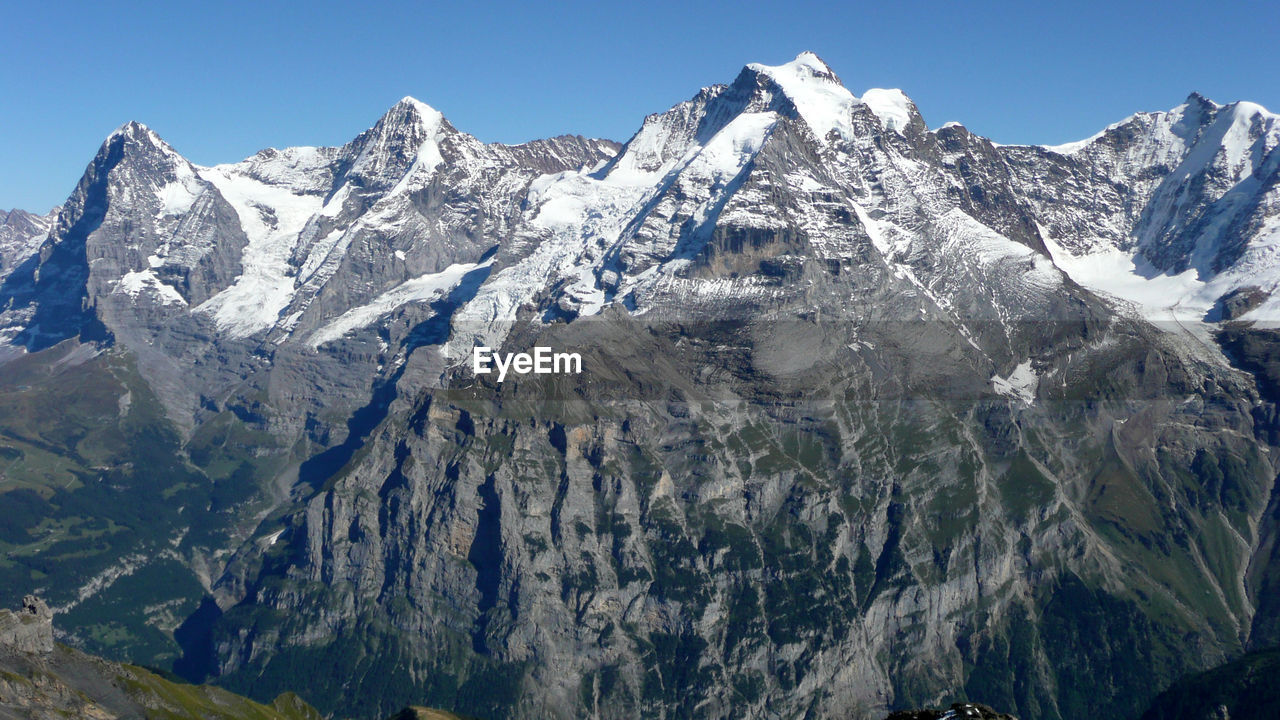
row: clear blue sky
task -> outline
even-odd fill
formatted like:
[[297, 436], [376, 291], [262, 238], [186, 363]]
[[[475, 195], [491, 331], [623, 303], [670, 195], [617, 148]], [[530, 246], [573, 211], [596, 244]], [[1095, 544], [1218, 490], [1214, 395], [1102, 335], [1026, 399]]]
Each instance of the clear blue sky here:
[[517, 142], [564, 132], [627, 139], [646, 114], [663, 110], [709, 84], [731, 81], [746, 62], [782, 63], [806, 48], [822, 55], [856, 95], [870, 87], [900, 87], [914, 99], [932, 128], [952, 119], [1003, 143], [1057, 143], [1082, 138], [1135, 111], [1168, 109], [1196, 90], [1221, 103], [1244, 98], [1280, 110], [1280, 3], [1130, 2], [806, 2], [563, 2], [365, 4], [354, 2], [264, 2], [6, 2], [0, 10], [0, 206], [43, 211], [64, 201], [107, 133], [130, 118], [146, 123], [197, 164], [229, 163], [269, 146], [341, 144], [369, 126], [400, 97], [410, 94], [442, 111], [458, 128], [487, 141]]

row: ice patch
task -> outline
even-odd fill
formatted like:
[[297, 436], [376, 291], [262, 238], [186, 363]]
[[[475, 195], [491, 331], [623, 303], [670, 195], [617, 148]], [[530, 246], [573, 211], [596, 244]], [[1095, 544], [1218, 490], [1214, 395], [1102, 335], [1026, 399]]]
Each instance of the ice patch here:
[[196, 173], [187, 161], [173, 153], [175, 159], [174, 170], [177, 179], [156, 189], [156, 195], [160, 202], [160, 208], [157, 214], [157, 218], [184, 214], [189, 211], [197, 197], [205, 190]]
[[1168, 319], [1184, 322], [1199, 322], [1212, 306], [1217, 294], [1207, 298], [1206, 283], [1199, 280], [1197, 270], [1191, 269], [1177, 275], [1159, 274], [1141, 256], [1099, 243], [1097, 251], [1077, 256], [1066, 250], [1042, 229], [1042, 235], [1055, 265], [1081, 286], [1126, 303], [1141, 316], [1151, 319]]
[[347, 231], [340, 229], [335, 229], [315, 242], [309, 251], [298, 273], [299, 280], [305, 284], [321, 267], [340, 243]]
[[745, 113], [737, 117], [710, 139], [706, 144], [688, 163], [684, 173], [687, 177], [710, 180], [714, 185], [727, 183], [739, 174], [745, 166], [761, 148], [779, 117], [774, 112], [761, 113]]
[[293, 297], [295, 286], [289, 261], [301, 231], [311, 217], [321, 210], [323, 199], [317, 196], [296, 194], [286, 187], [270, 185], [238, 173], [234, 166], [217, 166], [203, 171], [201, 177], [214, 185], [236, 211], [248, 240], [242, 256], [242, 273], [233, 284], [195, 309], [213, 315], [219, 329], [234, 337], [244, 337], [272, 327]]
[[1006, 379], [995, 374], [991, 379], [992, 386], [996, 393], [1019, 400], [1023, 403], [1029, 405], [1033, 403], [1039, 382], [1039, 377], [1032, 368], [1030, 360], [1025, 360], [1014, 368], [1014, 369]]
[[314, 348], [342, 337], [353, 330], [368, 326], [378, 318], [401, 306], [413, 302], [427, 302], [439, 299], [458, 285], [467, 274], [476, 269], [489, 266], [493, 259], [482, 263], [455, 264], [438, 273], [424, 275], [405, 282], [383, 293], [369, 303], [349, 310], [311, 335], [307, 342]]
[[127, 273], [117, 282], [113, 292], [126, 294], [135, 300], [144, 292], [148, 292], [165, 305], [187, 305], [186, 301], [176, 289], [160, 281], [152, 269], [141, 271], [135, 271]]
[[861, 97], [862, 102], [866, 103], [875, 115], [881, 119], [887, 129], [900, 132], [910, 123], [913, 104], [909, 98], [899, 89], [884, 89], [874, 88], [866, 91]]

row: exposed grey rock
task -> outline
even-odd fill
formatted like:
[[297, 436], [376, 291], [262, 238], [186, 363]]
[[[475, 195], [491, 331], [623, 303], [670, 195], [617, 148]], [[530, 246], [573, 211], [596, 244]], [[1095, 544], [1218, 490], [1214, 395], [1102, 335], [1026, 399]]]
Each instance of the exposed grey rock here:
[[6, 276], [18, 265], [29, 258], [44, 240], [53, 219], [54, 212], [44, 216], [38, 216], [19, 209], [8, 211], [0, 211], [0, 278]]
[[[1240, 652], [1275, 609], [1263, 596], [1275, 543], [1275, 401], [1206, 340], [1206, 329], [1161, 326], [1064, 269], [1095, 250], [1143, 264], [1153, 277], [1189, 269], [1232, 290], [1272, 282], [1274, 268], [1258, 258], [1277, 213], [1275, 117], [1245, 104], [1218, 106], [1197, 96], [1170, 112], [1137, 115], [1072, 148], [1000, 147], [956, 125], [929, 131], [915, 106], [900, 93], [860, 102], [815, 55], [775, 69], [756, 65], [645, 122], [626, 145], [564, 137], [513, 146], [479, 143], [422, 103], [407, 98], [345, 147], [265, 151], [237, 165], [195, 168], [144, 127], [130, 124], [108, 139], [28, 269], [8, 275], [0, 301], [29, 351], [74, 336], [125, 348], [187, 439], [219, 421], [255, 439], [243, 453], [281, 459], [269, 501], [207, 569], [221, 612], [204, 663], [235, 686], [269, 696], [294, 668], [306, 666], [323, 709], [372, 717], [415, 702], [508, 717], [867, 716], [966, 695], [1027, 717], [1130, 716], [1174, 676]], [[473, 343], [514, 351], [539, 345], [582, 352], [585, 373], [575, 377], [474, 378], [466, 367]]]
[[1232, 321], [1258, 307], [1268, 298], [1270, 294], [1257, 287], [1242, 287], [1225, 294], [1219, 298], [1214, 309], [1206, 319], [1220, 321]]
[[0, 645], [25, 653], [48, 653], [53, 651], [54, 647], [52, 624], [53, 613], [44, 601], [32, 595], [27, 595], [23, 599], [21, 608], [16, 611], [0, 610]]
[[62, 645], [38, 655], [18, 652], [0, 644], [0, 720], [59, 720], [70, 717], [97, 720], [120, 720], [145, 717], [196, 718], [207, 720], [241, 720], [252, 717], [267, 720], [318, 720], [323, 716], [293, 693], [282, 695], [269, 704], [260, 704], [212, 686], [193, 686], [171, 681], [141, 667], [107, 661]]

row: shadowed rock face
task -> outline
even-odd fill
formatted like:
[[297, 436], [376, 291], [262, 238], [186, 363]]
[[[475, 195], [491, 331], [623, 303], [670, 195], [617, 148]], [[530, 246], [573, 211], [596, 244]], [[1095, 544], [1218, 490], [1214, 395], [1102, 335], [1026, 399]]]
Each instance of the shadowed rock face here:
[[1142, 716], [1142, 720], [1218, 720], [1225, 718], [1244, 720], [1261, 720], [1274, 717], [1280, 712], [1280, 649], [1273, 649], [1250, 653], [1219, 667], [1182, 679], [1160, 695]]
[[[1196, 98], [1170, 112], [1136, 115], [1075, 148], [1000, 147], [955, 125], [932, 131], [900, 92], [854, 97], [815, 55], [779, 67], [755, 66], [646, 121], [625, 146], [568, 136], [516, 146], [484, 145], [409, 98], [345, 147], [271, 150], [232, 166], [196, 168], [142, 126], [126, 126], [109, 140], [29, 268], [5, 279], [6, 315], [29, 351], [74, 336], [114, 341], [105, 358], [128, 357], [176, 429], [174, 474], [267, 487], [258, 505], [225, 511], [226, 531], [156, 542], [154, 555], [196, 569], [211, 600], [181, 626], [185, 664], [262, 698], [296, 686], [303, 675], [322, 710], [371, 718], [422, 702], [484, 717], [688, 717], [867, 716], [970, 697], [1030, 718], [1131, 717], [1178, 675], [1240, 652], [1276, 612], [1261, 590], [1273, 586], [1276, 401], [1257, 381], [1269, 349], [1222, 353], [1197, 319], [1151, 314], [1106, 295], [1087, 259], [1104, 250], [1156, 275], [1191, 268], [1237, 320], [1269, 311], [1269, 300], [1240, 289], [1272, 282], [1257, 253], [1277, 212], [1274, 115]], [[474, 378], [467, 368], [474, 343], [516, 353], [538, 345], [582, 353], [582, 375]]]

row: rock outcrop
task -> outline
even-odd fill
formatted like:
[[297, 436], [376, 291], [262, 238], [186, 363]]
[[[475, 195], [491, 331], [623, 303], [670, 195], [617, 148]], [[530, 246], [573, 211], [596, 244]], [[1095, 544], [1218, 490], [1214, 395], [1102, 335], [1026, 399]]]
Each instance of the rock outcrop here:
[[23, 599], [21, 608], [16, 611], [0, 610], [0, 645], [25, 653], [48, 653], [53, 651], [54, 645], [52, 621], [53, 613], [44, 601], [32, 595], [27, 595]]

